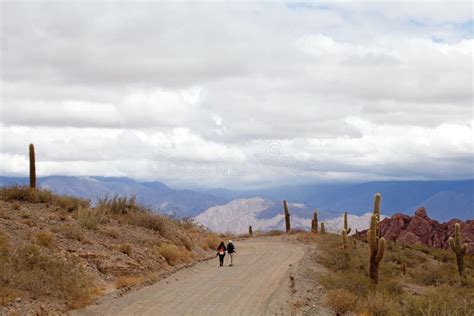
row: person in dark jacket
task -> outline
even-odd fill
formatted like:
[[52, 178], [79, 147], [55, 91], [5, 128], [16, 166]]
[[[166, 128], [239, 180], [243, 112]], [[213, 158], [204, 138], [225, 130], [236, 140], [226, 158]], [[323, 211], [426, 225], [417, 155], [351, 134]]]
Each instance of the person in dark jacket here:
[[221, 266], [222, 268], [224, 261], [225, 253], [227, 249], [223, 241], [222, 240], [217, 249], [217, 256], [219, 256], [220, 267]]
[[229, 259], [230, 263], [229, 266], [233, 266], [233, 257], [235, 253], [236, 255], [235, 247], [232, 241], [233, 240], [229, 240], [229, 243], [227, 245], [227, 251], [229, 255]]

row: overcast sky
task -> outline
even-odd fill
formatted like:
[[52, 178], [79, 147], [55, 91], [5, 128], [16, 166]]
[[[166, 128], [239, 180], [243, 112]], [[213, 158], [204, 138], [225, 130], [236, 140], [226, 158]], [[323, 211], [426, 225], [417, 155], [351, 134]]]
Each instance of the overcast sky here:
[[473, 8], [470, 2], [345, 3], [227, 2], [178, 3], [164, 2], [28, 2], [18, 3], [1, 1], [1, 134], [0, 175], [24, 176], [28, 173], [27, 149], [30, 142], [36, 145], [38, 175], [91, 175], [126, 176], [142, 180], [160, 180], [176, 186], [193, 185], [235, 187], [249, 187], [304, 182], [335, 181], [362, 181], [388, 179], [451, 179], [472, 178], [474, 173], [473, 92]]

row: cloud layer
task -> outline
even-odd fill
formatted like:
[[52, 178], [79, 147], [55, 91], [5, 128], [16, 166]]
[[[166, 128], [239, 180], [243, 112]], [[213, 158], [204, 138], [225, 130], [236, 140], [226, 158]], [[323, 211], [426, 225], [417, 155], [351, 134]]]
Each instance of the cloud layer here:
[[3, 2], [1, 6], [1, 133], [0, 174], [24, 175], [27, 168], [26, 148], [31, 141], [37, 145], [39, 174], [121, 175], [144, 179], [161, 179], [177, 185], [196, 183], [201, 185], [242, 187], [291, 182], [308, 182], [330, 180], [411, 179], [439, 179], [472, 177], [474, 161], [473, 148], [473, 30], [472, 5], [468, 3], [336, 4], [236, 3], [232, 4], [202, 3], [97, 3]]

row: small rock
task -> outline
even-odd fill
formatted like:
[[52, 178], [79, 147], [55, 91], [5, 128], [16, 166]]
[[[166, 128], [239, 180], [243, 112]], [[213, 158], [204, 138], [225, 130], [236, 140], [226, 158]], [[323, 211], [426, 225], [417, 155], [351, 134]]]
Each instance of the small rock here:
[[179, 281], [179, 279], [177, 278], [174, 279], [177, 281]]
[[15, 299], [15, 302], [20, 302], [23, 300], [19, 297]]

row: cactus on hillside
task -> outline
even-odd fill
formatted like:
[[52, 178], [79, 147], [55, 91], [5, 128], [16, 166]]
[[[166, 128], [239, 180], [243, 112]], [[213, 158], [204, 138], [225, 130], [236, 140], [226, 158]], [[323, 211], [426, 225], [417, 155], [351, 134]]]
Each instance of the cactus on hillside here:
[[406, 264], [404, 263], [402, 263], [402, 271], [403, 275], [406, 275]]
[[350, 234], [351, 228], [348, 228], [348, 225], [347, 212], [344, 212], [344, 229], [345, 229], [347, 234]]
[[377, 229], [377, 217], [374, 213], [371, 218], [371, 222], [370, 227], [367, 233], [368, 235], [369, 253], [370, 251], [369, 262], [369, 276], [372, 281], [376, 284], [378, 283], [379, 273], [379, 265], [384, 255], [385, 247], [385, 238], [380, 238], [376, 235]]
[[320, 227], [320, 232], [321, 234], [325, 234], [326, 233], [325, 228], [324, 222], [321, 222]]
[[381, 193], [376, 193], [374, 199], [374, 209], [373, 214], [371, 217], [370, 227], [367, 233], [369, 249], [369, 276], [372, 281], [376, 284], [378, 283], [379, 275], [379, 266], [382, 259], [384, 255], [385, 249], [385, 239], [379, 237], [379, 231], [378, 226], [380, 215], [380, 209]]
[[461, 277], [464, 277], [464, 272], [465, 268], [464, 257], [467, 253], [468, 245], [467, 243], [461, 244], [461, 238], [460, 225], [461, 224], [457, 223], [455, 225], [454, 238], [452, 237], [449, 238], [449, 243], [450, 247], [455, 254], [457, 263], [458, 271]]
[[249, 237], [253, 237], [253, 230], [251, 224], [249, 227]]
[[34, 146], [35, 145], [31, 144], [29, 146], [29, 172], [30, 188], [36, 188], [36, 177], [35, 158], [35, 153]]
[[341, 233], [343, 249], [346, 251], [349, 249], [349, 244], [347, 231], [344, 228]]
[[312, 222], [311, 231], [314, 233], [318, 233], [318, 217], [317, 210], [314, 210]]
[[288, 208], [288, 204], [286, 200], [284, 200], [283, 203], [284, 206], [285, 222], [286, 231], [287, 233], [290, 232], [291, 228], [290, 220], [290, 216]]

